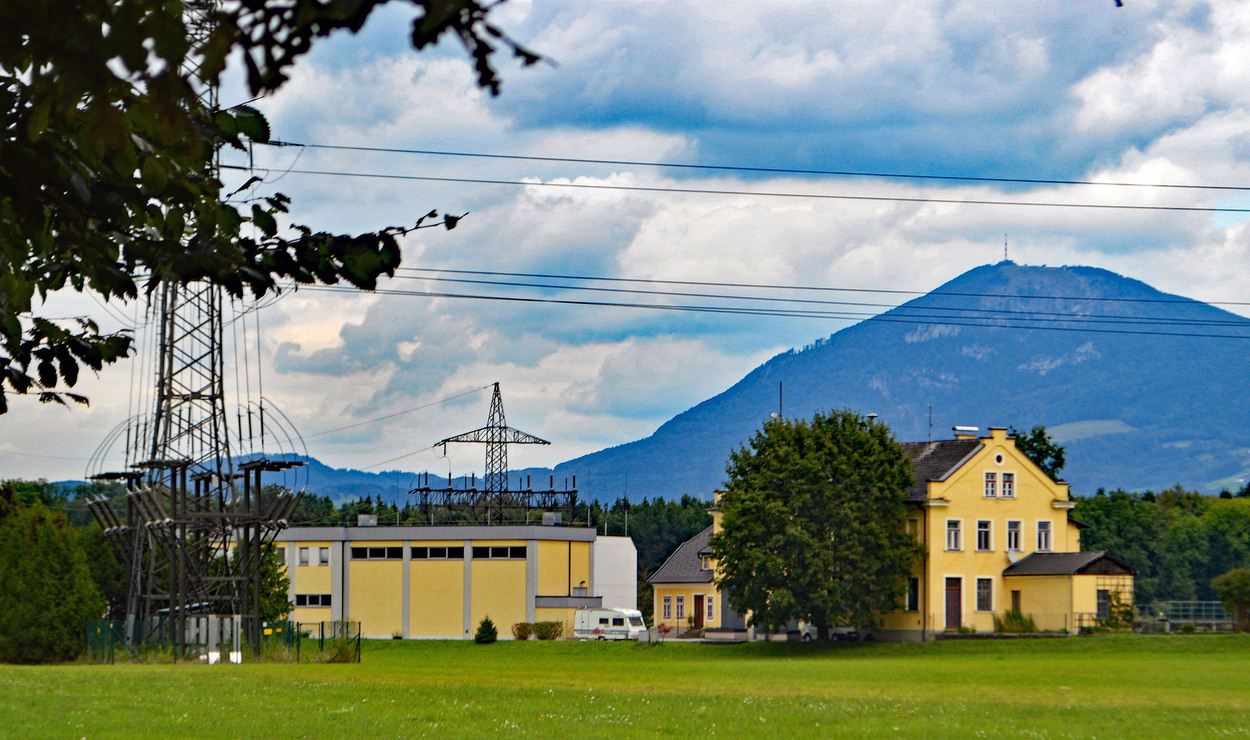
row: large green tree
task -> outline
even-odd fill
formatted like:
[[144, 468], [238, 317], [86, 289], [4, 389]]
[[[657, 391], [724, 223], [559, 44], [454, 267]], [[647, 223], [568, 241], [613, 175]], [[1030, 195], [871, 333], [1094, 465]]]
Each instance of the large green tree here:
[[844, 410], [815, 416], [809, 420], [773, 419], [754, 435], [749, 445], [731, 454], [727, 467], [728, 481], [720, 502], [723, 529], [710, 540], [720, 571], [717, 582], [737, 611], [749, 614], [752, 625], [776, 631], [795, 618], [816, 625], [820, 637], [827, 638], [830, 628], [843, 625], [869, 629], [879, 627], [881, 614], [897, 607], [905, 588], [906, 578], [921, 550], [916, 540], [905, 533], [905, 497], [913, 481], [909, 460], [886, 426]]
[[103, 616], [106, 603], [93, 582], [79, 537], [68, 525], [62, 513], [53, 511], [40, 504], [24, 505], [17, 503], [12, 487], [0, 485], [0, 510], [4, 518], [0, 525], [0, 662], [31, 664], [71, 660], [82, 651], [85, 621]]
[[1250, 631], [1250, 568], [1239, 568], [1228, 571], [1214, 578], [1211, 584], [1227, 607], [1233, 611], [1236, 617], [1237, 630], [1242, 631]]
[[[454, 226], [456, 219], [431, 213], [408, 224], [359, 235], [335, 235], [283, 220], [290, 201], [280, 193], [247, 204], [225, 191], [213, 165], [219, 147], [269, 141], [269, 126], [257, 110], [244, 105], [221, 109], [200, 95], [218, 83], [228, 58], [241, 60], [252, 95], [261, 96], [283, 85], [296, 58], [308, 52], [314, 40], [341, 30], [357, 32], [372, 12], [388, 0], [244, 0], [221, 4], [204, 0], [7, 0], [0, 4], [0, 414], [7, 410], [6, 392], [36, 393], [43, 402], [87, 401], [83, 396], [62, 390], [75, 385], [82, 365], [95, 370], [128, 354], [132, 342], [129, 333], [102, 334], [90, 319], [58, 321], [37, 315], [38, 303], [50, 292], [70, 287], [112, 299], [131, 299], [163, 282], [212, 281], [236, 296], [266, 294], [282, 281], [335, 283], [341, 281], [370, 290], [381, 275], [392, 275], [401, 258], [396, 236], [419, 226]], [[478, 83], [496, 93], [500, 82], [491, 64], [492, 53], [501, 45], [529, 65], [539, 58], [513, 42], [487, 19], [491, 3], [478, 0], [404, 0], [415, 7], [410, 40], [420, 50], [448, 34], [458, 37], [474, 60]]]

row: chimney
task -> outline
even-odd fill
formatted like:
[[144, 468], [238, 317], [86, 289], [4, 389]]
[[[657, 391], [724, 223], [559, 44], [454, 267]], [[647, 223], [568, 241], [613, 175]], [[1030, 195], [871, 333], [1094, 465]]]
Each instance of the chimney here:
[[953, 427], [954, 436], [956, 440], [967, 439], [975, 439], [978, 435], [979, 431], [979, 427], [975, 426], [968, 426], [958, 425]]

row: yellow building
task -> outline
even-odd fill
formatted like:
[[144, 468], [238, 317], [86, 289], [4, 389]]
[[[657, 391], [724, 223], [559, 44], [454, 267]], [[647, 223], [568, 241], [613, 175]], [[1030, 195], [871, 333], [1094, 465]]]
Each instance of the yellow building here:
[[[991, 428], [987, 437], [958, 427], [953, 440], [902, 444], [913, 465], [914, 485], [909, 493], [907, 529], [923, 544], [925, 553], [909, 579], [904, 608], [883, 616], [882, 639], [932, 640], [938, 633], [960, 631], [994, 632], [996, 619], [1011, 609], [1032, 618], [1038, 630], [1074, 631], [1108, 618], [1115, 603], [1132, 604], [1134, 570], [1105, 552], [1080, 552], [1080, 530], [1084, 525], [1067, 517], [1074, 505], [1066, 484], [1053, 481], [1019, 450], [1003, 428]], [[681, 546], [670, 561], [681, 555], [679, 568], [666, 565], [652, 578], [657, 624], [685, 625], [675, 612], [679, 596], [686, 612], [694, 595], [720, 602], [713, 585], [714, 570], [705, 543], [720, 522], [714, 511], [714, 526]], [[727, 605], [717, 605], [720, 622], [709, 626], [727, 635], [745, 637], [748, 633]], [[671, 616], [665, 617], [664, 604], [671, 604]]]
[[579, 607], [612, 606], [633, 607], [636, 599], [632, 586], [624, 592], [618, 585], [636, 580], [636, 552], [629, 538], [596, 536], [594, 529], [582, 527], [500, 525], [496, 526], [444, 526], [292, 527], [276, 537], [291, 581], [290, 598], [295, 607], [290, 619], [299, 622], [346, 620], [360, 622], [362, 636], [380, 638], [471, 638], [482, 618], [489, 615], [503, 639], [509, 638], [512, 623], [562, 620], [571, 636], [573, 612]]

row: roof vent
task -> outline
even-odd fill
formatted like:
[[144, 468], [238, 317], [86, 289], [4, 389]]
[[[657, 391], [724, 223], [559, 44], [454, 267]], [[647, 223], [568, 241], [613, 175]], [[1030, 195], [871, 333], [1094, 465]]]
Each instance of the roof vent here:
[[376, 514], [358, 514], [357, 519], [357, 527], [374, 527], [378, 526], [378, 519]]
[[975, 426], [968, 426], [958, 425], [953, 427], [954, 435], [956, 439], [968, 439], [975, 438], [979, 431], [979, 427]]

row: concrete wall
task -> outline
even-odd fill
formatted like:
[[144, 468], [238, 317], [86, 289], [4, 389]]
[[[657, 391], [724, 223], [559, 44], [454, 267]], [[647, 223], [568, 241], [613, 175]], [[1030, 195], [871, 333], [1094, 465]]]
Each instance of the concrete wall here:
[[628, 537], [599, 535], [594, 542], [593, 574], [594, 589], [590, 594], [603, 597], [603, 606], [637, 609], [637, 551], [632, 539]]

